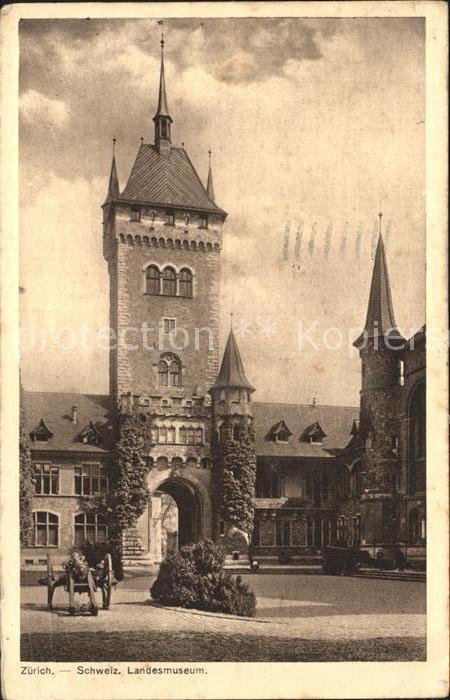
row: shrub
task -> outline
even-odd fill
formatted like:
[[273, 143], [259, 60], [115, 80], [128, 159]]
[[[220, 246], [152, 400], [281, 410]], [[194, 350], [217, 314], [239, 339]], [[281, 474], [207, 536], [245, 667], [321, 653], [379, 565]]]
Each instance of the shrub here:
[[256, 611], [256, 598], [254, 594], [238, 575], [235, 579], [223, 571], [223, 565], [225, 558], [225, 551], [207, 539], [195, 544], [186, 546], [176, 553], [169, 553], [161, 564], [159, 574], [150, 591], [153, 598], [163, 604], [243, 616], [254, 616]]

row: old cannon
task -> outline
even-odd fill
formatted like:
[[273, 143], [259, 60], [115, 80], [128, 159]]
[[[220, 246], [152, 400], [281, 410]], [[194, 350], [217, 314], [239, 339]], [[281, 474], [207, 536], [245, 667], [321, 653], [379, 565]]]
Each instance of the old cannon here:
[[111, 554], [106, 554], [102, 562], [93, 567], [89, 566], [81, 551], [75, 548], [71, 552], [69, 560], [63, 564], [64, 573], [57, 578], [54, 571], [51, 553], [47, 552], [47, 576], [39, 581], [47, 586], [47, 601], [48, 609], [52, 610], [53, 597], [55, 589], [62, 586], [69, 596], [69, 611], [70, 615], [75, 615], [75, 593], [87, 593], [90, 605], [84, 607], [93, 615], [98, 615], [98, 607], [96, 592], [100, 589], [102, 596], [102, 610], [108, 610], [111, 603], [112, 586], [116, 584], [113, 574]]

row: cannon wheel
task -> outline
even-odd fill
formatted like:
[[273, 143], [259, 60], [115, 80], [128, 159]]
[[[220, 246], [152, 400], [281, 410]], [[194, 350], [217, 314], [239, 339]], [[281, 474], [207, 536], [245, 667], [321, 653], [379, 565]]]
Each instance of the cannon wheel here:
[[103, 574], [102, 591], [103, 609], [108, 610], [110, 606], [111, 600], [112, 582], [113, 578], [112, 559], [109, 553], [107, 553], [103, 562]]
[[53, 564], [51, 554], [48, 550], [47, 555], [47, 605], [49, 610], [52, 610], [52, 603], [54, 588], [54, 584], [55, 580]]

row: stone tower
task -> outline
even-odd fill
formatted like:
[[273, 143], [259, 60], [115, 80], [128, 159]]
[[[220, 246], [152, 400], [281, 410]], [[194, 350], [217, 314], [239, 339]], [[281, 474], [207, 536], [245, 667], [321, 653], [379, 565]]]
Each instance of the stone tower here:
[[381, 231], [381, 218], [380, 214], [380, 232], [374, 264], [366, 322], [363, 331], [354, 344], [359, 350], [362, 366], [362, 386], [360, 396], [360, 437], [365, 444], [364, 489], [361, 506], [365, 544], [390, 544], [396, 539], [395, 522], [397, 515], [395, 511], [395, 498], [400, 470], [400, 464], [398, 450], [401, 421], [399, 413], [399, 394], [402, 371], [402, 352], [406, 342], [397, 329], [395, 321], [385, 252]]
[[172, 121], [167, 104], [162, 40], [161, 69], [157, 111], [153, 119], [155, 127], [155, 144], [141, 143], [126, 186], [120, 194], [115, 161], [113, 156], [108, 194], [104, 206], [104, 255], [109, 265], [111, 325], [118, 342], [113, 339], [110, 362], [110, 393], [118, 401], [130, 393], [142, 402], [149, 399], [176, 399], [176, 403], [203, 397], [216, 378], [218, 365], [219, 279], [221, 228], [226, 215], [210, 198], [185, 150], [172, 144]]
[[[227, 215], [212, 199], [212, 187], [203, 184], [185, 150], [172, 144], [173, 119], [169, 113], [164, 68], [164, 43], [162, 39], [159, 92], [154, 124], [154, 144], [147, 144], [142, 141], [125, 188], [120, 191], [114, 154], [107, 197], [103, 207], [103, 247], [110, 277], [110, 323], [113, 335], [110, 352], [110, 394], [119, 410], [130, 411], [135, 408], [152, 416], [152, 443], [148, 458], [150, 466], [148, 485], [151, 497], [148, 511], [138, 522], [143, 551], [155, 560], [159, 557], [158, 528], [161, 494], [169, 495], [177, 502], [180, 526], [178, 540], [180, 545], [194, 537], [211, 536], [212, 517], [209, 499], [211, 419], [211, 398], [208, 391], [216, 379], [219, 364], [218, 345], [220, 257], [222, 241], [222, 225]], [[133, 542], [130, 557], [135, 559], [140, 546]], [[211, 163], [208, 180], [212, 183]]]

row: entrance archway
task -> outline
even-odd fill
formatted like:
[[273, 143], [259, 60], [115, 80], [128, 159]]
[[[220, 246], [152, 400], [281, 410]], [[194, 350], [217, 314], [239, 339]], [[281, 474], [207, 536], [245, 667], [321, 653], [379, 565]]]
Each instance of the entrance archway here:
[[153, 498], [166, 494], [172, 498], [176, 505], [177, 510], [178, 522], [177, 541], [179, 547], [196, 541], [202, 537], [203, 531], [203, 521], [202, 504], [200, 496], [196, 488], [187, 481], [177, 478], [170, 478], [159, 485], [153, 495]]

